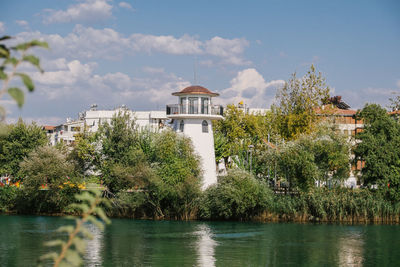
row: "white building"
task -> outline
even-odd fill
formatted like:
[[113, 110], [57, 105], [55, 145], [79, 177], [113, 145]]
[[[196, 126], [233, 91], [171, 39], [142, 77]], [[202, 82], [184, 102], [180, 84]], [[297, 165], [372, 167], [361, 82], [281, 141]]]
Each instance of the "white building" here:
[[136, 124], [141, 128], [147, 128], [157, 130], [163, 128], [167, 119], [165, 111], [139, 111], [135, 112], [131, 110], [127, 109], [125, 105], [112, 110], [98, 110], [95, 104], [90, 107], [90, 110], [79, 113], [78, 120], [67, 119], [66, 123], [56, 126], [54, 130], [50, 132], [50, 130], [46, 129], [50, 140], [50, 144], [54, 145], [59, 142], [63, 142], [66, 144], [72, 144], [75, 140], [76, 135], [85, 131], [95, 133], [99, 128], [100, 125], [106, 122], [110, 123], [112, 118], [119, 113], [127, 112], [131, 117], [135, 119]]
[[213, 132], [212, 125], [212, 120], [218, 120], [222, 119], [223, 109], [221, 106], [214, 106], [212, 103], [212, 97], [218, 96], [218, 93], [214, 93], [203, 87], [199, 86], [191, 86], [182, 90], [182, 91], [171, 94], [179, 97], [178, 104], [172, 105], [167, 105], [167, 117], [173, 120], [173, 129], [177, 132], [183, 134], [191, 139], [195, 150], [200, 156], [203, 173], [203, 189], [207, 188], [208, 186], [217, 182]]

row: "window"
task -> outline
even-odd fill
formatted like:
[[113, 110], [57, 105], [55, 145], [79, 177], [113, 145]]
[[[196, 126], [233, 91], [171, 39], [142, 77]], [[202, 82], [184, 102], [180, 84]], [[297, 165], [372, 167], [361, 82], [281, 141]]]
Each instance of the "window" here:
[[204, 114], [208, 114], [208, 98], [203, 98], [202, 96], [201, 101], [201, 113]]
[[189, 97], [189, 114], [198, 114], [198, 98], [196, 97]]
[[202, 125], [202, 132], [204, 133], [208, 133], [208, 124], [206, 120], [203, 120]]
[[184, 122], [182, 119], [180, 122], [179, 128], [180, 132], [184, 132]]
[[182, 97], [181, 99], [180, 97], [180, 114], [186, 114], [186, 109], [187, 99], [186, 97]]

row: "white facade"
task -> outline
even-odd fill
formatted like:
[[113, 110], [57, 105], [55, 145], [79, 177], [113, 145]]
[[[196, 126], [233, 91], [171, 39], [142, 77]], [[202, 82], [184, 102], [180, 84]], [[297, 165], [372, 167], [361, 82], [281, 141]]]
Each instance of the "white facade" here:
[[208, 92], [185, 92], [185, 89], [178, 93], [174, 93], [173, 95], [179, 96], [179, 105], [167, 105], [167, 117], [173, 120], [173, 130], [183, 134], [191, 139], [195, 150], [200, 157], [203, 172], [202, 187], [204, 189], [213, 184], [217, 183], [217, 178], [215, 157], [214, 142], [212, 124], [212, 120], [218, 120], [223, 119], [222, 114], [222, 108], [219, 106], [213, 106], [211, 100], [212, 96], [219, 95], [211, 92], [204, 88], [195, 86], [194, 88], [198, 88], [206, 90]]
[[165, 111], [141, 111], [135, 112], [126, 108], [125, 106], [120, 107], [113, 110], [97, 110], [97, 105], [92, 105], [90, 109], [79, 114], [79, 118], [76, 120], [67, 119], [66, 123], [56, 126], [53, 133], [48, 133], [50, 140], [50, 144], [54, 145], [59, 142], [63, 142], [66, 144], [74, 143], [76, 135], [85, 131], [92, 133], [98, 131], [100, 125], [106, 123], [110, 123], [113, 117], [120, 113], [127, 112], [135, 121], [139, 128], [146, 128], [156, 130], [163, 128], [167, 119]]

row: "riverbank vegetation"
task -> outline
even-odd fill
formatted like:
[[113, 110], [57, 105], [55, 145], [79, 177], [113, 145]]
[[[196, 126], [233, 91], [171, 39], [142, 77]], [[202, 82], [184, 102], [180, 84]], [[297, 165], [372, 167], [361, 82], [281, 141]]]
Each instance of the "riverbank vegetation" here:
[[[0, 171], [13, 179], [0, 183], [0, 211], [30, 214], [62, 214], [75, 212], [69, 208], [77, 192], [93, 188], [100, 188], [113, 204], [105, 210], [110, 217], [189, 220], [193, 219], [214, 220], [304, 221], [377, 222], [399, 222], [400, 210], [400, 125], [396, 117], [390, 116], [385, 109], [377, 105], [366, 105], [356, 116], [364, 121], [364, 131], [351, 138], [342, 134], [327, 116], [322, 117], [315, 114], [315, 109], [329, 103], [329, 90], [320, 74], [312, 67], [303, 79], [297, 79], [294, 74], [284, 87], [278, 90], [277, 101], [270, 112], [263, 114], [249, 114], [242, 109], [232, 105], [227, 108], [224, 115], [225, 119], [214, 123], [215, 148], [217, 161], [224, 160], [228, 173], [218, 177], [218, 183], [202, 191], [200, 160], [193, 149], [190, 139], [169, 130], [158, 132], [151, 129], [139, 129], [134, 119], [125, 113], [121, 113], [102, 125], [96, 133], [84, 132], [76, 137], [73, 146], [66, 146], [61, 143], [54, 147], [48, 147], [43, 131], [35, 124], [28, 125], [20, 121], [13, 125], [9, 125], [5, 134], [0, 135]], [[359, 188], [343, 188], [344, 182], [356, 161], [364, 162], [362, 172], [354, 174], [359, 178]]]

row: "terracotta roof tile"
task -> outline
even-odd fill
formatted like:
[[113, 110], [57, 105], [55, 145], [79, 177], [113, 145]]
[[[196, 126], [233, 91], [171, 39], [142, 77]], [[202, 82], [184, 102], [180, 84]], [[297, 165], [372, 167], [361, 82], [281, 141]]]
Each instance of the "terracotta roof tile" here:
[[188, 94], [201, 94], [215, 96], [219, 96], [219, 94], [217, 93], [212, 92], [208, 89], [204, 87], [196, 85], [192, 86], [190, 86], [185, 88], [179, 92], [175, 92], [171, 95], [176, 95], [176, 96]]

